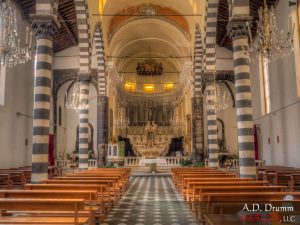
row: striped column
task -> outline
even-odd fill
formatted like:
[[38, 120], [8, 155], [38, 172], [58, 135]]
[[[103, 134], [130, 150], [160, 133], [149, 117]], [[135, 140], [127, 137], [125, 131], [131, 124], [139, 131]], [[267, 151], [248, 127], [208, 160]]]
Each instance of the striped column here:
[[193, 108], [193, 150], [192, 155], [197, 161], [204, 162], [204, 154], [203, 149], [204, 145], [203, 132], [204, 134], [203, 127], [203, 100], [202, 96], [203, 66], [203, 47], [202, 38], [199, 26], [197, 23], [196, 28], [195, 36], [194, 65], [194, 85]]
[[219, 167], [218, 158], [218, 154], [217, 133], [217, 119], [215, 106], [216, 98], [216, 93], [215, 86], [213, 82], [209, 82], [206, 86], [206, 90], [207, 94], [206, 98], [207, 110], [207, 114], [208, 134], [208, 145], [209, 163], [209, 167], [213, 168], [218, 167]]
[[[84, 170], [88, 169], [88, 154], [89, 142], [88, 144], [89, 138], [89, 109], [85, 107], [82, 107], [79, 112], [79, 170]], [[80, 85], [80, 102], [84, 105], [88, 105], [89, 103], [89, 82], [88, 78], [87, 80], [81, 78]]]
[[105, 55], [102, 36], [102, 28], [99, 22], [96, 26], [94, 37], [94, 43], [96, 51], [97, 62], [98, 82], [98, 96], [97, 119], [97, 137], [98, 159], [98, 166], [100, 167], [105, 165], [105, 161], [106, 145], [108, 142], [108, 104], [107, 89], [107, 85], [105, 69]]
[[251, 90], [249, 58], [249, 29], [247, 25], [251, 20], [249, 16], [249, 0], [239, 0], [237, 5], [233, 5], [233, 17], [231, 17], [228, 27], [228, 32], [233, 41], [233, 50], [235, 81], [236, 102], [237, 120], [239, 154], [240, 174], [241, 177], [256, 177], [255, 155], [253, 129], [254, 125], [253, 121], [252, 98]]
[[216, 40], [217, 24], [218, 10], [219, 0], [207, 0], [206, 6], [205, 27], [205, 70], [215, 72], [216, 68]]
[[[206, 4], [205, 29], [205, 54], [204, 59], [205, 77], [210, 80], [213, 80], [216, 72], [216, 44], [217, 22], [218, 12], [219, 0], [208, 0]], [[209, 163], [209, 167], [219, 167], [218, 160], [217, 130], [217, 125], [216, 108], [215, 104], [216, 104], [216, 92], [214, 84], [214, 80], [213, 82], [207, 83], [206, 89], [207, 93], [206, 98], [206, 104], [208, 105], [207, 109], [208, 131], [208, 147]]]
[[91, 55], [90, 38], [89, 32], [88, 15], [89, 15], [86, 2], [85, 0], [74, 0], [77, 18], [78, 30], [78, 36], [79, 56], [79, 60], [80, 72], [87, 73], [91, 72], [90, 71], [90, 64], [91, 60], [90, 59]]
[[78, 28], [78, 35], [79, 57], [79, 68], [80, 90], [80, 102], [88, 107], [80, 109], [79, 114], [79, 169], [84, 170], [88, 169], [88, 150], [89, 113], [88, 109], [89, 101], [89, 86], [91, 66], [91, 47], [90, 40], [88, 19], [89, 13], [88, 14], [87, 4], [86, 0], [74, 0], [76, 12]]
[[58, 31], [59, 26], [54, 17], [47, 15], [32, 15], [31, 17], [33, 29], [35, 33], [37, 41], [36, 45], [35, 66], [34, 100], [33, 113], [33, 139], [32, 162], [32, 175], [31, 179], [32, 183], [41, 183], [43, 180], [48, 179], [48, 163], [49, 141], [50, 115], [51, 88], [52, 78], [53, 48], [53, 38]]

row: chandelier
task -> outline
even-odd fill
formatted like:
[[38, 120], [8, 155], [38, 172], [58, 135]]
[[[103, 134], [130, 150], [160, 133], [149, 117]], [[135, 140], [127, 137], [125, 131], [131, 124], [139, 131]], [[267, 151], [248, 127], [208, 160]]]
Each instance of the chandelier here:
[[65, 107], [70, 110], [74, 110], [77, 112], [82, 109], [87, 109], [89, 108], [89, 104], [88, 100], [84, 99], [81, 99], [80, 86], [80, 81], [75, 81], [67, 91], [65, 97]]
[[230, 97], [228, 92], [224, 90], [221, 90], [221, 83], [216, 83], [218, 82], [214, 81], [213, 84], [215, 92], [214, 102], [212, 102], [209, 104], [208, 105], [208, 100], [212, 101], [211, 100], [211, 97], [206, 90], [204, 93], [204, 96], [202, 97], [206, 100], [203, 103], [206, 110], [209, 111], [219, 111], [223, 110], [227, 108], [229, 104], [229, 101]]
[[143, 76], [159, 76], [163, 74], [163, 68], [162, 63], [158, 63], [155, 59], [150, 58], [150, 46], [149, 49], [149, 57], [143, 61], [137, 63], [136, 71], [138, 75]]
[[274, 7], [272, 6], [269, 8], [265, 0], [264, 1], [264, 7], [261, 7], [258, 11], [259, 19], [257, 22], [257, 39], [253, 42], [250, 34], [252, 44], [251, 48], [251, 52], [256, 56], [262, 55], [270, 60], [268, 61], [274, 61], [278, 59], [286, 56], [290, 54], [294, 49], [293, 43], [294, 23], [293, 26], [289, 20], [288, 23], [287, 33], [282, 32], [278, 32], [277, 23]]
[[12, 67], [19, 63], [25, 63], [26, 61], [31, 59], [31, 46], [32, 34], [27, 26], [26, 30], [26, 41], [24, 49], [20, 47], [20, 39], [17, 38], [17, 27], [16, 14], [16, 10], [14, 10], [10, 4], [9, 0], [1, 0], [0, 3], [0, 62], [2, 66]]

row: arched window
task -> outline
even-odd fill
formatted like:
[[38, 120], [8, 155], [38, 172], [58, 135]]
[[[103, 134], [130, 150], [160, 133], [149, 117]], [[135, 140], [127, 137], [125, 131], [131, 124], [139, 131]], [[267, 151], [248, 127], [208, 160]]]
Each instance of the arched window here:
[[5, 82], [6, 68], [0, 65], [0, 105], [4, 105], [5, 93]]

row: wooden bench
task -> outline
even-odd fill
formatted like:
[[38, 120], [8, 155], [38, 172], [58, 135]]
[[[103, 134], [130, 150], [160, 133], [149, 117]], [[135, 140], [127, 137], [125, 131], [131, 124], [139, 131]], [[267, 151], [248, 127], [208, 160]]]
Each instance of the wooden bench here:
[[97, 199], [101, 202], [102, 202], [106, 212], [110, 211], [114, 202], [114, 200], [111, 196], [107, 185], [91, 184], [79, 184], [75, 185], [71, 184], [28, 184], [24, 187], [28, 190], [36, 190], [57, 191], [96, 191], [97, 193]]
[[265, 181], [222, 181], [206, 182], [208, 181], [190, 181], [188, 184], [186, 193], [184, 194], [186, 195], [185, 199], [188, 201], [196, 194], [197, 190], [202, 188], [215, 186], [216, 187], [224, 187], [226, 188], [228, 186], [247, 186], [245, 187], [254, 186], [265, 186], [269, 183]]
[[88, 176], [83, 175], [79, 176], [75, 176], [69, 177], [70, 176], [64, 177], [56, 177], [53, 179], [58, 180], [113, 180], [114, 184], [115, 184], [117, 189], [119, 189], [119, 191], [124, 192], [126, 188], [126, 185], [122, 180], [120, 176], [116, 176], [112, 175], [108, 176], [100, 176], [102, 175], [96, 176]]
[[[113, 172], [109, 173], [103, 173], [105, 174], [99, 173], [82, 173], [68, 174], [63, 177], [70, 177], [75, 178], [82, 177], [80, 178], [84, 177], [97, 179], [98, 178], [116, 177], [117, 177], [119, 185], [120, 183], [123, 189], [125, 189], [128, 187], [129, 179], [126, 175], [125, 173], [117, 173]], [[57, 179], [59, 179], [59, 177], [54, 178]]]
[[[18, 199], [10, 198], [0, 198], [0, 212], [1, 210], [0, 224], [36, 224], [49, 218], [53, 221], [48, 220], [47, 224], [73, 224], [77, 225], [86, 224], [93, 224], [94, 220], [92, 212], [88, 212], [89, 216], [87, 217], [79, 217], [80, 211], [86, 211], [84, 204], [84, 199], [36, 199], [16, 198]], [[48, 213], [49, 216], [37, 219], [37, 213]], [[72, 212], [72, 217], [68, 216], [62, 216], [61, 212], [67, 212], [65, 211]]]
[[11, 178], [11, 174], [6, 174], [2, 173], [1, 175], [0, 173], [0, 189], [12, 189], [13, 185], [12, 179]]
[[197, 203], [195, 207], [197, 210], [198, 220], [203, 221], [205, 214], [211, 214], [236, 213], [242, 210], [245, 204], [263, 204], [271, 202], [276, 202], [274, 201], [280, 202], [288, 195], [293, 196], [295, 201], [299, 201], [300, 197], [300, 193], [290, 192], [273, 192], [270, 188], [269, 192], [268, 190], [257, 192], [243, 192], [245, 191], [237, 192], [226, 192], [204, 193], [202, 195], [202, 201]]
[[12, 184], [14, 186], [19, 186], [23, 187], [27, 182], [25, 174], [25, 172], [20, 170], [9, 170], [11, 169], [6, 170], [2, 169], [1, 171], [0, 169], [0, 174], [9, 174], [11, 178]]
[[200, 177], [198, 178], [184, 178], [183, 183], [179, 185], [179, 190], [182, 195], [183, 195], [189, 191], [188, 185], [192, 182], [217, 182], [221, 181], [225, 182], [232, 181], [250, 181], [254, 179], [248, 178], [239, 178], [221, 177]]
[[111, 202], [111, 204], [113, 204], [117, 202], [121, 195], [120, 189], [117, 188], [114, 180], [108, 179], [110, 180], [86, 180], [82, 179], [80, 180], [49, 180], [43, 181], [43, 183], [48, 184], [72, 184], [76, 186], [80, 184], [88, 184], [103, 185], [107, 185], [107, 193], [102, 194], [104, 195], [108, 195]]
[[7, 190], [5, 191], [0, 191], [0, 198], [11, 198], [40, 199], [49, 199], [49, 196], [54, 199], [84, 199], [86, 207], [86, 210], [92, 210], [96, 212], [95, 216], [99, 222], [100, 222], [103, 217], [104, 219], [105, 211], [105, 204], [98, 198], [97, 191], [89, 191], [67, 190], [14, 190]]
[[180, 174], [179, 177], [179, 181], [178, 185], [179, 187], [185, 183], [183, 182], [187, 179], [192, 178], [204, 178], [202, 179], [207, 178], [237, 178], [235, 174], [231, 174], [222, 173], [218, 174]]

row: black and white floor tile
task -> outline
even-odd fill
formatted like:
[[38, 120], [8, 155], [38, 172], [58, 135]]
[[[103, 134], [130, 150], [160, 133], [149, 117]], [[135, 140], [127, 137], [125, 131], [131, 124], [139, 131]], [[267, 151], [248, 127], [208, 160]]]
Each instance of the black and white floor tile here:
[[112, 210], [105, 221], [100, 225], [199, 225], [195, 221], [188, 208], [178, 193], [177, 193], [170, 177], [152, 177], [133, 177], [129, 188]]

